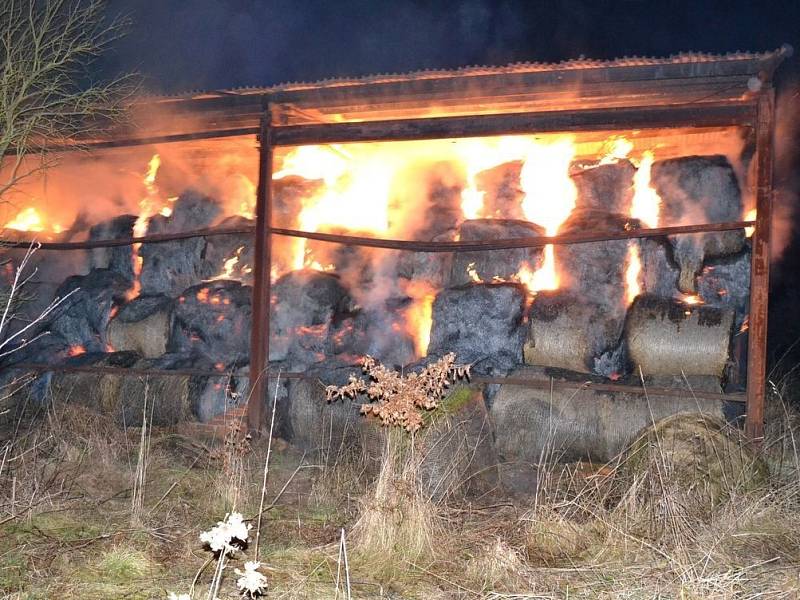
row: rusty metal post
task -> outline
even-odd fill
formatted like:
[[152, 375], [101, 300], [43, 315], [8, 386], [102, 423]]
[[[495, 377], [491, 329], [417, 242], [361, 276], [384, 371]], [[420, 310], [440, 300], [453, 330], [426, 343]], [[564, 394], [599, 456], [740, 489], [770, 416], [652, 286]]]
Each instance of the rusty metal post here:
[[774, 89], [770, 87], [759, 96], [756, 129], [756, 224], [752, 240], [749, 329], [747, 375], [747, 391], [745, 432], [751, 440], [758, 442], [763, 439], [764, 425], [764, 410], [766, 386], [766, 360], [771, 228], [773, 159], [774, 147]]
[[262, 117], [259, 138], [259, 178], [257, 191], [253, 294], [252, 301], [252, 321], [250, 351], [250, 394], [247, 406], [247, 418], [248, 430], [252, 432], [260, 431], [264, 424], [265, 395], [268, 388], [268, 368], [270, 325], [271, 267], [271, 239], [272, 183], [273, 157], [271, 111], [267, 101]]

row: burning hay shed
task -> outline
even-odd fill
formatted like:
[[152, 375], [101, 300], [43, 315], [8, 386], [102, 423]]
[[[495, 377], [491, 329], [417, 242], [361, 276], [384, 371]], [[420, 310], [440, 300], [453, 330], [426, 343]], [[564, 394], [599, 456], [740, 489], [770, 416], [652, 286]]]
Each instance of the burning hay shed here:
[[[473, 365], [477, 380], [505, 399], [503, 378], [528, 365], [545, 379], [566, 371], [573, 386], [598, 379], [623, 388], [605, 393], [644, 411], [636, 376], [712, 376], [717, 402], [746, 400], [748, 434], [759, 436], [763, 399], [770, 172], [773, 98], [769, 78], [785, 51], [772, 53], [516, 66], [409, 75], [148, 100], [147, 106], [171, 115], [159, 127], [97, 142], [97, 156], [70, 159], [55, 171], [44, 202], [8, 216], [5, 228], [21, 240], [41, 240], [47, 282], [81, 290], [42, 325], [51, 340], [10, 356], [5, 366], [48, 373], [67, 355], [135, 353], [137, 370], [161, 379], [194, 369], [212, 382], [224, 375], [242, 384], [221, 387], [220, 395], [249, 383], [248, 420], [253, 430], [263, 426], [265, 391], [279, 370], [301, 379], [332, 360], [352, 366], [368, 353], [399, 369], [451, 351]], [[726, 380], [732, 339], [747, 322], [750, 328], [746, 398]], [[83, 170], [96, 185], [90, 197], [103, 207], [95, 220], [76, 208], [75, 177]], [[181, 413], [209, 419], [226, 401], [191, 399], [181, 405]], [[46, 255], [63, 249], [75, 257], [70, 272], [47, 270]], [[11, 248], [7, 278], [12, 278], [20, 250]]]

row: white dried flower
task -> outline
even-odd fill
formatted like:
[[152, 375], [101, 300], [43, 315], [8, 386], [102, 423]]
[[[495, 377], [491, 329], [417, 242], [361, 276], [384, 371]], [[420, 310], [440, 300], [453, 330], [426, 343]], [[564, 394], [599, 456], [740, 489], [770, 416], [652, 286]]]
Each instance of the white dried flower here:
[[208, 545], [212, 551], [217, 552], [231, 553], [236, 550], [231, 543], [235, 540], [241, 543], [247, 543], [249, 536], [249, 531], [252, 525], [245, 523], [241, 514], [235, 512], [226, 515], [225, 520], [218, 522], [211, 530], [200, 533], [200, 541]]
[[168, 600], [192, 600], [190, 595], [188, 594], [175, 594], [174, 592], [170, 592], [168, 598]]
[[236, 575], [240, 575], [237, 581], [237, 587], [244, 593], [248, 594], [251, 598], [264, 593], [267, 587], [267, 579], [262, 573], [258, 571], [262, 563], [255, 561], [247, 561], [244, 565], [244, 572], [238, 569], [234, 569]]

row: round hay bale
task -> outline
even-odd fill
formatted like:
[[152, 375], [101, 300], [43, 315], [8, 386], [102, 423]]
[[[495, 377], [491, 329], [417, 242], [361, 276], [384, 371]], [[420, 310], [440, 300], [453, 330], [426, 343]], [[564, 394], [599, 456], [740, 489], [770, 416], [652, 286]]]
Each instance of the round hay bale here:
[[153, 296], [139, 296], [123, 306], [109, 323], [106, 334], [109, 344], [117, 351], [133, 351], [146, 358], [155, 358], [165, 353], [170, 336], [172, 317], [172, 300], [166, 296], [160, 295]]
[[702, 414], [678, 414], [658, 421], [635, 440], [621, 457], [612, 484], [613, 496], [620, 500], [617, 508], [647, 529], [653, 537], [693, 535], [692, 524], [707, 518], [716, 507], [736, 493], [744, 493], [757, 489], [766, 483], [768, 474], [766, 466], [738, 431], [719, 419]]
[[525, 364], [565, 369], [582, 373], [594, 373], [608, 377], [621, 374], [624, 369], [624, 353], [619, 346], [625, 320], [620, 316], [609, 314], [603, 306], [568, 294], [543, 292], [538, 294], [531, 307], [529, 315], [529, 332], [523, 348]]
[[721, 377], [728, 361], [734, 314], [731, 310], [706, 306], [692, 306], [673, 299], [642, 295], [637, 298], [629, 311], [625, 331], [625, 341], [630, 361], [646, 375], [710, 375]]

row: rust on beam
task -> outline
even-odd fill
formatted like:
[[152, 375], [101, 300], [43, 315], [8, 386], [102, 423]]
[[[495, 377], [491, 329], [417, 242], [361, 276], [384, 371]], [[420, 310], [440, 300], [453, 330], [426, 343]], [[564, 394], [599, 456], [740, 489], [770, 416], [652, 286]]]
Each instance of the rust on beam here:
[[259, 178], [257, 191], [253, 294], [252, 299], [252, 318], [250, 348], [250, 384], [247, 408], [247, 420], [249, 432], [258, 432], [263, 428], [266, 389], [268, 391], [268, 368], [270, 325], [271, 269], [271, 230], [273, 151], [272, 138], [273, 130], [271, 120], [270, 104], [266, 103], [263, 111], [259, 139]]
[[748, 437], [755, 442], [763, 441], [764, 427], [764, 410], [766, 387], [766, 360], [770, 254], [774, 144], [775, 96], [773, 87], [763, 92], [759, 98], [756, 132], [756, 224], [752, 240], [749, 328], [748, 336], [747, 393], [745, 431]]
[[707, 105], [703, 104], [636, 108], [617, 108], [460, 116], [402, 119], [392, 120], [280, 126], [275, 128], [273, 141], [276, 146], [289, 146], [313, 144], [438, 139], [500, 135], [616, 129], [644, 129], [674, 127], [752, 126], [756, 117], [754, 104], [746, 102]]

